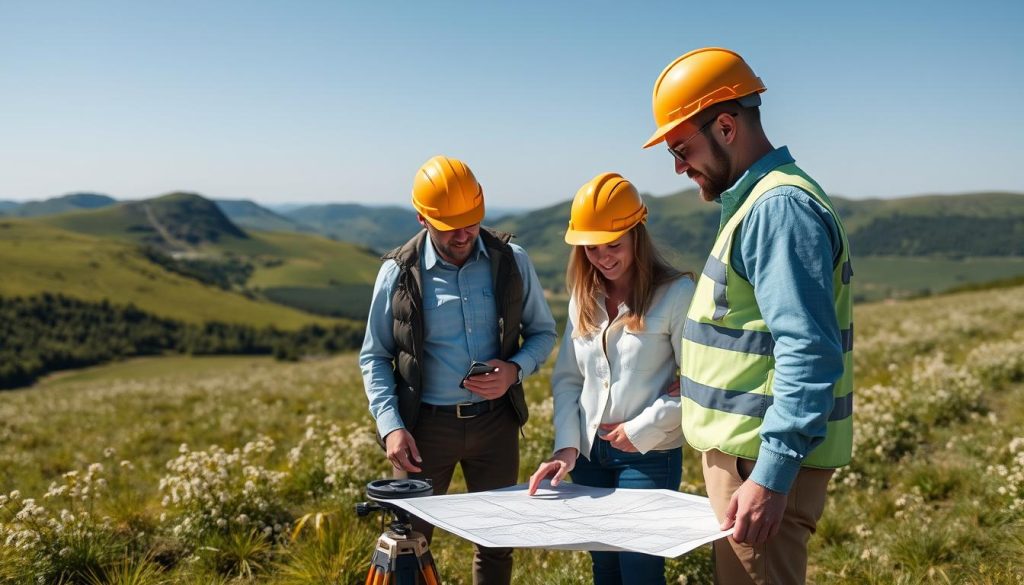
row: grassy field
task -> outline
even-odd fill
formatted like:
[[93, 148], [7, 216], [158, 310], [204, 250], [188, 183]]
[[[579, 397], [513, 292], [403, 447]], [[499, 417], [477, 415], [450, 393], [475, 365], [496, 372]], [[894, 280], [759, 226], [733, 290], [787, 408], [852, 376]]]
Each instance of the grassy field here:
[[1, 219], [0, 224], [0, 261], [4, 278], [0, 279], [0, 294], [8, 296], [24, 296], [49, 292], [58, 292], [92, 302], [106, 299], [119, 304], [133, 303], [143, 311], [192, 323], [216, 321], [293, 329], [312, 323], [331, 323], [330, 319], [316, 316], [269, 302], [252, 300], [238, 294], [203, 285], [198, 282], [167, 271], [147, 260], [134, 246], [110, 239], [71, 232], [29, 220]]
[[336, 286], [311, 287], [307, 286], [282, 286], [263, 289], [262, 293], [268, 300], [302, 310], [339, 317], [344, 317], [364, 322], [368, 315], [373, 288], [372, 284], [352, 284], [340, 287]]
[[185, 381], [274, 363], [274, 358], [267, 356], [204, 356], [200, 357], [176, 355], [170, 355], [166, 357], [147, 357], [133, 358], [107, 364], [58, 372], [48, 375], [35, 384], [35, 388], [55, 388], [87, 382], [104, 383], [128, 380], [143, 380], [166, 377], [172, 377], [177, 380]]
[[[79, 583], [362, 583], [378, 521], [357, 518], [352, 510], [366, 482], [387, 475], [368, 415], [354, 354], [321, 361], [289, 364], [247, 359], [173, 358], [131, 361], [52, 379], [32, 388], [0, 395], [0, 583]], [[1024, 583], [1024, 286], [857, 307], [855, 463], [836, 474], [825, 515], [811, 544], [811, 583]], [[591, 581], [586, 553], [516, 551], [515, 583], [586, 583]], [[522, 447], [521, 480], [548, 454], [552, 438], [548, 367], [525, 384], [532, 409]], [[468, 543], [441, 533], [432, 547], [446, 583], [470, 583]], [[707, 583], [709, 554], [706, 547], [669, 563], [671, 582]], [[703, 487], [696, 454], [686, 453], [682, 490], [700, 494]], [[293, 542], [288, 533], [300, 516], [318, 511], [328, 514], [319, 532], [307, 525]]]
[[248, 285], [263, 288], [278, 286], [318, 285], [373, 285], [380, 263], [378, 256], [350, 243], [334, 241], [321, 236], [280, 232], [251, 232], [252, 238], [265, 243], [273, 251], [273, 255], [284, 260], [281, 265], [269, 267], [259, 267], [250, 278]]
[[332, 240], [321, 236], [280, 232], [250, 232], [253, 240], [262, 244], [279, 262], [268, 263], [256, 262], [256, 269], [247, 283], [247, 287], [259, 289], [264, 296], [271, 301], [310, 312], [366, 320], [374, 281], [381, 263], [377, 256], [354, 244]]
[[854, 259], [857, 282], [856, 292], [860, 298], [873, 301], [888, 298], [903, 298], [941, 292], [970, 283], [981, 283], [1024, 275], [1024, 258], [969, 258], [961, 259], [890, 257], [866, 257]]

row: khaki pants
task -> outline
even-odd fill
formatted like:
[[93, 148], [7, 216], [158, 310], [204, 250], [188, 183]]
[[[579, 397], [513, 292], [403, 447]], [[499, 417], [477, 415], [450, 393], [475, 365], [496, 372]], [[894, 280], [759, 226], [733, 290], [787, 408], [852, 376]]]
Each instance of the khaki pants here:
[[[754, 546], [736, 543], [730, 538], [714, 541], [715, 580], [721, 585], [748, 584], [769, 585], [802, 584], [806, 581], [807, 544], [824, 510], [827, 485], [834, 471], [803, 467], [799, 472], [788, 495], [788, 501], [779, 532], [765, 544]], [[732, 495], [749, 475], [754, 466], [755, 461], [733, 457], [715, 449], [702, 454], [703, 472], [711, 505], [719, 521], [723, 519]]]
[[[417, 424], [412, 433], [422, 459], [421, 473], [409, 473], [410, 479], [432, 479], [433, 493], [439, 495], [447, 493], [456, 465], [461, 465], [468, 492], [486, 491], [514, 485], [518, 478], [519, 456], [519, 424], [507, 400], [499, 400], [495, 409], [472, 418], [459, 419], [454, 413], [433, 412], [427, 407], [421, 408]], [[514, 561], [512, 548], [492, 548], [475, 545], [473, 585], [509, 585]], [[414, 517], [412, 523], [413, 529], [423, 533], [429, 541], [432, 536], [433, 526]]]

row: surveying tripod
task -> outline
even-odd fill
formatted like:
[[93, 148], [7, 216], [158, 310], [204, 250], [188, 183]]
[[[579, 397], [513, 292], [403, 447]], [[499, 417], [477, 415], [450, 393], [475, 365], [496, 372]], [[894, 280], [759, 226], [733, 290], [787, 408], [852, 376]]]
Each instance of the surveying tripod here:
[[401, 498], [428, 496], [432, 494], [432, 486], [425, 481], [404, 479], [389, 479], [370, 482], [367, 486], [367, 495], [370, 501], [357, 504], [355, 509], [360, 518], [374, 512], [389, 512], [392, 518], [387, 528], [378, 538], [371, 561], [365, 585], [440, 585], [440, 579], [425, 537], [412, 529], [408, 513], [387, 501]]

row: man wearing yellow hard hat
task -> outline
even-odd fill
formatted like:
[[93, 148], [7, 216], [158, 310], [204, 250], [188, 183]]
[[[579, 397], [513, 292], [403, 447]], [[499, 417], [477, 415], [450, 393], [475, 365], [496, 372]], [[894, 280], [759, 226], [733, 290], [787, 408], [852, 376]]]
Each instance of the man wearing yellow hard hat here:
[[682, 429], [688, 443], [703, 453], [703, 471], [710, 501], [724, 528], [735, 528], [732, 538], [715, 541], [715, 572], [718, 583], [803, 583], [806, 577], [807, 543], [824, 509], [827, 485], [835, 469], [849, 463], [852, 450], [852, 306], [850, 249], [843, 224], [823, 189], [798, 166], [786, 147], [774, 148], [762, 129], [759, 107], [766, 87], [738, 54], [718, 47], [688, 52], [671, 63], [655, 81], [652, 110], [657, 128], [644, 148], [665, 142], [678, 172], [696, 182], [703, 200], [721, 204], [721, 228], [699, 280], [684, 324], [681, 367]]
[[[417, 479], [432, 479], [434, 494], [446, 493], [456, 466], [460, 464], [469, 492], [507, 487], [517, 482], [519, 430], [528, 417], [522, 378], [535, 372], [553, 349], [556, 327], [532, 263], [522, 248], [509, 242], [511, 235], [480, 227], [485, 213], [483, 189], [467, 165], [455, 159], [437, 155], [426, 162], [415, 175], [412, 200], [423, 230], [405, 244], [385, 255], [374, 289], [360, 362], [370, 409], [394, 469]], [[474, 584], [506, 584], [511, 582], [512, 549], [475, 547]], [[433, 526], [416, 520], [413, 527], [430, 538]]]

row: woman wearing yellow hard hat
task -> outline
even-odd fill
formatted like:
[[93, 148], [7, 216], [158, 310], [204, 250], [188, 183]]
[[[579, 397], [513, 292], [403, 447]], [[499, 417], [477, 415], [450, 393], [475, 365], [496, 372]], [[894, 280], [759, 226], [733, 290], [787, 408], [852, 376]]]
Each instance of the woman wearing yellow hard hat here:
[[[542, 480], [550, 477], [553, 488], [570, 472], [575, 483], [598, 487], [678, 489], [681, 477], [682, 443], [676, 366], [679, 362], [683, 320], [694, 290], [693, 274], [676, 271], [660, 257], [646, 229], [647, 209], [634, 185], [616, 173], [602, 173], [587, 183], [575, 194], [565, 241], [573, 246], [567, 271], [567, 286], [570, 293], [569, 318], [551, 381], [554, 400], [555, 445], [552, 457], [540, 465], [530, 480], [530, 494], [535, 493]], [[635, 553], [592, 552], [594, 584], [664, 583], [664, 558]]]

